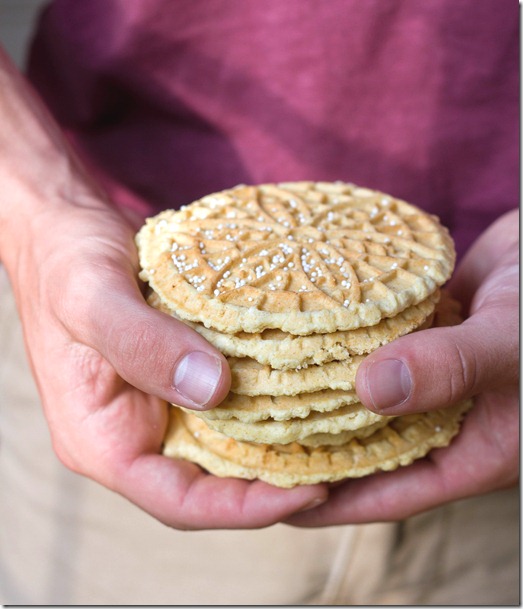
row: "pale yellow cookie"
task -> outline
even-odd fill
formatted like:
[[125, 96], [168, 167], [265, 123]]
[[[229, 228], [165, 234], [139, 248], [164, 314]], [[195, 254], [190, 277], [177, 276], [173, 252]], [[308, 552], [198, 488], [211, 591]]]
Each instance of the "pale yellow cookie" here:
[[300, 182], [275, 185], [241, 186], [204, 197], [178, 211], [166, 211], [149, 220], [137, 235], [142, 279], [150, 284], [164, 305], [181, 317], [230, 334], [241, 332], [255, 333], [272, 327], [297, 335], [334, 332], [373, 325], [427, 299], [450, 277], [455, 261], [455, 252], [449, 233], [436, 218], [405, 202], [379, 192], [342, 183]]
[[[315, 334], [304, 336], [293, 335], [277, 329], [269, 329], [259, 333], [245, 333], [231, 334], [219, 332], [202, 324], [185, 320], [183, 321], [200, 334], [226, 356], [239, 358], [247, 357], [276, 369], [294, 369], [310, 365], [320, 365], [333, 361], [341, 361], [356, 355], [370, 353], [378, 347], [415, 330], [430, 326], [436, 305], [440, 297], [439, 290], [419, 304], [411, 306], [392, 318], [386, 318], [374, 326], [323, 334]], [[179, 319], [177, 315], [166, 307], [155, 292], [151, 292], [147, 300], [150, 305]]]
[[356, 430], [348, 430], [337, 433], [316, 433], [299, 440], [299, 444], [305, 447], [316, 448], [331, 446], [339, 446], [347, 443], [354, 438], [366, 438], [387, 424], [380, 421], [363, 428]]
[[277, 421], [285, 421], [291, 419], [304, 418], [315, 412], [330, 412], [344, 406], [356, 403], [360, 400], [354, 391], [332, 390], [325, 390], [316, 392], [300, 394], [293, 396], [270, 396], [266, 395], [254, 396], [248, 396], [230, 393], [220, 405], [204, 412], [207, 419], [216, 419], [225, 420], [233, 418], [246, 423], [253, 423], [270, 419]]
[[463, 402], [454, 407], [422, 414], [408, 415], [394, 418], [385, 426], [366, 438], [354, 439], [343, 445], [313, 448], [294, 443], [283, 445], [258, 444], [237, 441], [208, 428], [204, 421], [173, 406], [170, 412], [170, 425], [165, 439], [164, 454], [173, 458], [182, 458], [196, 463], [216, 476], [244, 478], [251, 480], [257, 478], [274, 485], [288, 488], [300, 484], [312, 484], [366, 476], [379, 471], [393, 470], [400, 466], [405, 466], [426, 455], [433, 448], [447, 446], [458, 431], [463, 414], [470, 408], [472, 402]]
[[[261, 395], [286, 396], [316, 392], [327, 389], [349, 391], [354, 391], [357, 370], [365, 358], [365, 355], [357, 355], [342, 361], [333, 361], [320, 365], [313, 365], [295, 369], [277, 370], [249, 358], [228, 358], [232, 380], [231, 391], [238, 394], [253, 396]], [[442, 311], [435, 315], [434, 326], [449, 326], [460, 322], [459, 305], [451, 296], [445, 293], [443, 297]]]
[[196, 412], [187, 411], [203, 419], [210, 428], [236, 440], [260, 443], [287, 444], [293, 442], [300, 442], [304, 439], [314, 434], [338, 434], [344, 431], [361, 432], [351, 436], [362, 437], [371, 433], [363, 431], [370, 426], [375, 429], [386, 424], [392, 418], [379, 415], [365, 408], [360, 402], [354, 404], [341, 407], [332, 412], [323, 413], [313, 412], [308, 417], [278, 421], [271, 419], [253, 423], [247, 423], [234, 418], [228, 419], [212, 419], [207, 417], [205, 411]]
[[299, 394], [316, 392], [327, 389], [350, 391], [354, 390], [357, 370], [365, 356], [355, 356], [341, 362], [329, 362], [321, 366], [313, 365], [299, 369], [277, 370], [248, 358], [227, 358], [231, 371], [231, 391], [238, 394], [253, 396], [262, 395], [285, 396], [293, 396]]

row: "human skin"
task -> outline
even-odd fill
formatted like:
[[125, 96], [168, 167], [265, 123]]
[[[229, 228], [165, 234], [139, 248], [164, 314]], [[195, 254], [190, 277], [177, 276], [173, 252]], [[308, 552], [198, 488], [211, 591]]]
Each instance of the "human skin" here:
[[[311, 527], [347, 523], [399, 520], [452, 501], [509, 487], [517, 483], [519, 471], [519, 213], [516, 209], [501, 217], [477, 240], [462, 261], [448, 287], [451, 292], [463, 305], [466, 320], [458, 326], [425, 330], [401, 338], [379, 349], [368, 357], [357, 372], [357, 391], [363, 403], [378, 414], [399, 415], [445, 407], [466, 398], [474, 398], [473, 408], [466, 416], [459, 434], [448, 447], [435, 449], [425, 458], [408, 467], [342, 483], [331, 489], [328, 502], [310, 511], [291, 517], [288, 522], [295, 525]], [[406, 372], [397, 362], [406, 365]]]
[[[227, 393], [231, 377], [224, 358], [191, 329], [145, 305], [138, 279], [134, 233], [142, 219], [118, 211], [68, 147], [57, 125], [4, 54], [0, 59], [0, 151], [3, 194], [0, 204], [0, 258], [10, 277], [22, 321], [28, 353], [57, 455], [66, 466], [118, 492], [170, 527], [187, 529], [264, 527], [281, 520], [303, 527], [400, 519], [446, 502], [515, 484], [518, 468], [518, 230], [517, 211], [505, 216], [483, 235], [457, 270], [450, 289], [463, 303], [469, 318], [458, 327], [426, 330], [404, 337], [372, 354], [358, 371], [357, 390], [365, 406], [378, 412], [398, 414], [446, 406], [464, 397], [475, 396], [475, 407], [466, 417], [462, 431], [449, 448], [434, 450], [428, 457], [407, 468], [333, 486], [319, 485], [282, 490], [260, 482], [215, 478], [190, 463], [168, 459], [159, 454], [167, 416], [166, 400], [192, 408], [213, 408]], [[196, 353], [192, 366], [176, 367], [188, 353]], [[401, 400], [410, 380], [412, 387], [406, 400]], [[401, 361], [409, 372], [401, 374]]]
[[2, 199], [0, 206], [0, 259], [10, 277], [23, 327], [26, 347], [56, 454], [67, 467], [119, 493], [167, 525], [180, 529], [255, 528], [272, 524], [327, 498], [326, 485], [280, 489], [261, 482], [218, 478], [203, 472], [197, 465], [164, 457], [159, 453], [167, 422], [167, 401], [197, 409], [210, 409], [226, 397], [230, 384], [230, 372], [224, 357], [190, 328], [146, 305], [137, 276], [138, 266], [134, 236], [141, 218], [124, 215], [112, 204], [66, 144], [62, 133], [36, 95], [3, 53], [0, 59], [0, 144]]

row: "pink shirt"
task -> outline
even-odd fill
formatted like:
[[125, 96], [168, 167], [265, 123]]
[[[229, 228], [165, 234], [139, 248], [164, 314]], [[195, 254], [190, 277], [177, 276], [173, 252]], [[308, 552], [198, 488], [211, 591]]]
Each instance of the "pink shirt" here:
[[55, 0], [43, 15], [31, 52], [29, 75], [64, 128], [102, 176], [117, 201], [127, 200], [125, 188], [153, 210], [177, 206], [210, 192], [238, 184], [286, 180], [344, 180], [389, 192], [440, 216], [451, 229], [461, 253], [492, 220], [519, 203], [519, 140], [518, 3], [514, 0], [146, 0]]

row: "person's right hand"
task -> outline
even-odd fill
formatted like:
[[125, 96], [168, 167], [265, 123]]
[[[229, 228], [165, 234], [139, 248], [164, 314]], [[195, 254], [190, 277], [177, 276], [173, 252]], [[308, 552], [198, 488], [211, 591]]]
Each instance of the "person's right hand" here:
[[132, 226], [116, 208], [107, 202], [104, 195], [69, 151], [56, 125], [4, 56], [0, 61], [0, 111], [7, 126], [0, 135], [2, 195], [0, 210], [0, 257], [8, 272], [17, 301], [28, 352], [56, 453], [66, 466], [118, 492], [167, 525], [179, 528], [252, 528], [270, 525], [326, 499], [325, 485], [282, 490], [259, 481], [214, 478], [190, 463], [161, 456], [161, 446], [167, 423], [167, 401], [197, 409], [214, 407], [227, 394], [231, 376], [225, 359], [199, 335], [180, 322], [149, 307], [144, 300], [137, 278], [138, 265], [133, 237], [137, 226]]

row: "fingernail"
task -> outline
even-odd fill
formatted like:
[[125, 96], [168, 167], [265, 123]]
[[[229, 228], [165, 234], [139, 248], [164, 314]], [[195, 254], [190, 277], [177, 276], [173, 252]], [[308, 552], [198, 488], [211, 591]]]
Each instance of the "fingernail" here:
[[378, 410], [384, 410], [399, 405], [407, 400], [411, 392], [412, 384], [410, 373], [407, 367], [402, 361], [394, 359], [387, 359], [372, 363], [367, 372], [367, 387], [374, 407]]
[[314, 499], [308, 503], [299, 510], [297, 511], [302, 512], [310, 510], [311, 510], [321, 505], [327, 501], [327, 497], [319, 497]]
[[206, 405], [214, 395], [222, 373], [222, 364], [219, 358], [205, 352], [195, 351], [187, 354], [180, 360], [176, 367], [173, 380], [174, 386], [178, 393], [195, 405], [201, 407]]

